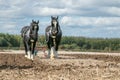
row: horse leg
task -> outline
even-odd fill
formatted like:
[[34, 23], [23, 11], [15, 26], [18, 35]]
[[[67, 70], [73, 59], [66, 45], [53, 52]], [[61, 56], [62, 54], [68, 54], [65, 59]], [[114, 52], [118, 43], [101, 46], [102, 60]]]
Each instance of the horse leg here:
[[46, 57], [50, 58], [50, 45], [51, 44], [47, 43], [48, 49], [48, 56]]
[[55, 58], [58, 58], [58, 45], [56, 43], [55, 50]]
[[31, 59], [31, 52], [30, 49], [31, 51], [30, 43], [26, 42], [27, 50], [28, 59]]
[[32, 51], [31, 56], [32, 61], [34, 58], [34, 54], [36, 42], [32, 42], [31, 45], [31, 53]]
[[25, 57], [27, 57], [27, 47], [25, 41], [24, 41], [25, 53]]
[[50, 58], [53, 59], [54, 59], [55, 55], [55, 48], [56, 44], [55, 39], [52, 39], [51, 44], [51, 54]]
[[51, 48], [51, 54], [50, 58], [53, 59], [54, 59], [55, 55], [55, 47], [53, 45]]
[[57, 42], [56, 40], [55, 52], [55, 57], [58, 58], [58, 51], [60, 40], [60, 38]]

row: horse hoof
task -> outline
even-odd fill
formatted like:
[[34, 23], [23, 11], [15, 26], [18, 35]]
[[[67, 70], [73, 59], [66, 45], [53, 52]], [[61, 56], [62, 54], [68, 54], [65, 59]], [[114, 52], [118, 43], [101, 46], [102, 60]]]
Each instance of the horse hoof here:
[[56, 59], [54, 57], [50, 57], [51, 61], [52, 60]]
[[34, 55], [31, 55], [31, 60], [35, 59], [34, 58]]
[[31, 59], [31, 57], [29, 56], [26, 58]]
[[29, 58], [27, 57], [29, 56], [25, 55], [26, 58]]

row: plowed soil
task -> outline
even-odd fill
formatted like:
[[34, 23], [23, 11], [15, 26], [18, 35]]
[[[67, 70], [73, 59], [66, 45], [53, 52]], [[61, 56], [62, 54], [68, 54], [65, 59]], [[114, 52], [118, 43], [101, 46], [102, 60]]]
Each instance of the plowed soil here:
[[120, 80], [120, 56], [108, 55], [97, 55], [91, 54], [93, 55], [87, 54], [76, 54], [71, 52], [68, 54], [60, 54], [58, 59], [51, 60], [44, 57], [40, 55], [35, 57], [35, 58], [33, 61], [28, 59], [24, 57], [24, 54], [18, 54], [6, 53], [2, 52], [4, 53], [0, 53], [0, 80]]

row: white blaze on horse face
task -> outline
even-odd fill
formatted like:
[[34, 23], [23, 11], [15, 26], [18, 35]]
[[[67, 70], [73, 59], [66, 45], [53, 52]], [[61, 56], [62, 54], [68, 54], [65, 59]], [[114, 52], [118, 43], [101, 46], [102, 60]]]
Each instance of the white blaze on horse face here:
[[37, 32], [37, 26], [34, 26], [34, 36]]
[[53, 21], [53, 23], [56, 29], [57, 23], [57, 21]]
[[37, 29], [37, 26], [33, 27], [36, 29]]

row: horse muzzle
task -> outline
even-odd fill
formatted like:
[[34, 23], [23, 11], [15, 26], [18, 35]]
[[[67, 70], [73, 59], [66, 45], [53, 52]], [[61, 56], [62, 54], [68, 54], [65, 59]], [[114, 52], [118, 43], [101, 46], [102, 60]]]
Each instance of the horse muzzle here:
[[52, 35], [56, 35], [57, 33], [57, 31], [53, 31], [52, 34]]

